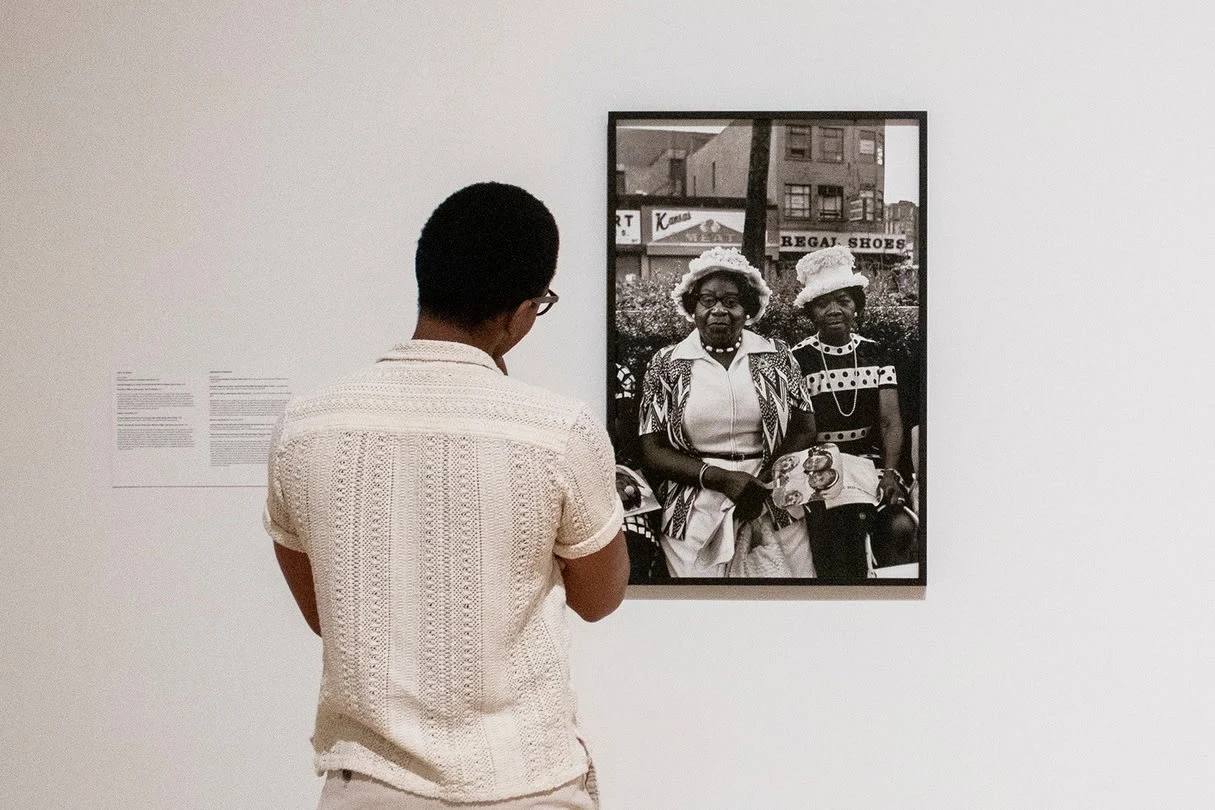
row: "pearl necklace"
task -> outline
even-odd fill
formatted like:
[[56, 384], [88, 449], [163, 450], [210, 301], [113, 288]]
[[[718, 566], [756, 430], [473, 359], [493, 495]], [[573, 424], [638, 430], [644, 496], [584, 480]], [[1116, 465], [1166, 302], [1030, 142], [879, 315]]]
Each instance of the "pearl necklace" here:
[[[836, 390], [831, 390], [831, 394], [839, 412], [841, 417], [851, 417], [855, 412], [859, 398], [859, 386], [853, 388], [853, 398], [850, 410], [845, 412], [841, 404]], [[859, 367], [856, 347], [854, 346], [851, 352], [853, 361], [854, 385], [855, 387], [859, 381]], [[826, 352], [820, 347], [820, 358], [825, 374], [830, 372], [826, 359]]]
[[709, 352], [713, 353], [724, 354], [736, 351], [741, 347], [742, 339], [741, 334], [739, 338], [732, 347], [716, 348], [703, 343], [702, 340], [702, 347]]

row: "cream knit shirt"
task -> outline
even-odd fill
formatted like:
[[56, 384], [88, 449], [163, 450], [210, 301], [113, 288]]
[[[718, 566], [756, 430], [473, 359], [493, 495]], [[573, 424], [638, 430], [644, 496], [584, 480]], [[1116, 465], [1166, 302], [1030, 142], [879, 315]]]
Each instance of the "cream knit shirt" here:
[[323, 670], [314, 740], [316, 771], [351, 769], [417, 794], [457, 802], [498, 800], [554, 788], [587, 772], [589, 759], [575, 731], [575, 700], [570, 686], [565, 591], [555, 557], [576, 558], [599, 550], [612, 540], [622, 524], [622, 507], [615, 491], [613, 453], [605, 429], [585, 405], [504, 376], [485, 353], [464, 344], [413, 340], [397, 347], [372, 367], [288, 406], [272, 448], [265, 526], [275, 541], [310, 556], [323, 636]]

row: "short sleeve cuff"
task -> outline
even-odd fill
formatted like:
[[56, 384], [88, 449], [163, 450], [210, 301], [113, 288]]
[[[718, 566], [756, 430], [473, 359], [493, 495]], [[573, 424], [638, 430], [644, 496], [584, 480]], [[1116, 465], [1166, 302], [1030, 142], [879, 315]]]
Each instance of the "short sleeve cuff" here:
[[623, 506], [618, 497], [613, 497], [614, 507], [610, 516], [604, 523], [601, 528], [590, 537], [575, 544], [559, 544], [554, 548], [554, 552], [557, 556], [568, 559], [574, 559], [587, 556], [605, 547], [614, 539], [621, 529], [623, 523], [624, 513]]
[[303, 545], [298, 537], [275, 522], [271, 516], [268, 508], [264, 508], [263, 515], [263, 526], [274, 542], [287, 548], [301, 553], [305, 552]]

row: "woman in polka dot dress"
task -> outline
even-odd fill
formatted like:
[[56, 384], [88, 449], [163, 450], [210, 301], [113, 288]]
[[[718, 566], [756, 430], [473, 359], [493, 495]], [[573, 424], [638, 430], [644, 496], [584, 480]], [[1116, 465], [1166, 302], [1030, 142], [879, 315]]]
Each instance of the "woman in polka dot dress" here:
[[906, 506], [908, 494], [898, 470], [902, 460], [903, 426], [899, 411], [896, 374], [879, 344], [856, 333], [855, 329], [864, 309], [867, 278], [854, 270], [854, 257], [845, 247], [832, 247], [806, 254], [797, 264], [798, 279], [805, 285], [794, 302], [803, 307], [815, 331], [792, 350], [804, 375], [816, 418], [817, 443], [835, 443], [843, 455], [846, 494], [832, 501], [810, 531], [815, 565], [820, 577], [851, 579], [867, 577], [875, 563], [880, 566], [911, 562], [916, 559], [916, 517]]

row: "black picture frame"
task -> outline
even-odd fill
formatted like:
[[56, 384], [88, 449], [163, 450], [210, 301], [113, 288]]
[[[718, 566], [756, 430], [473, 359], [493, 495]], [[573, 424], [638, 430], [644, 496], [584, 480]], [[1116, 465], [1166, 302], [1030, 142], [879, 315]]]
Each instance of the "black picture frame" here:
[[[764, 327], [793, 347], [810, 329], [799, 325], [799, 312], [790, 301], [798, 284], [794, 269], [797, 258], [817, 248], [843, 244], [853, 252], [859, 270], [871, 280], [862, 331], [875, 329], [897, 374], [897, 392], [904, 430], [900, 471], [915, 497], [914, 563], [897, 556], [895, 565], [874, 565], [872, 551], [865, 575], [673, 577], [667, 570], [661, 544], [662, 510], [626, 518], [632, 585], [843, 585], [856, 586], [927, 585], [927, 521], [927, 112], [919, 111], [740, 112], [736, 111], [613, 111], [608, 114], [606, 191], [607, 279], [607, 413], [618, 464], [644, 473], [637, 433], [645, 372], [655, 351], [688, 335], [692, 328], [668, 296], [690, 260], [711, 245], [740, 246], [774, 291]], [[767, 131], [767, 155], [752, 153], [753, 134]], [[648, 480], [659, 493], [661, 481]]]

